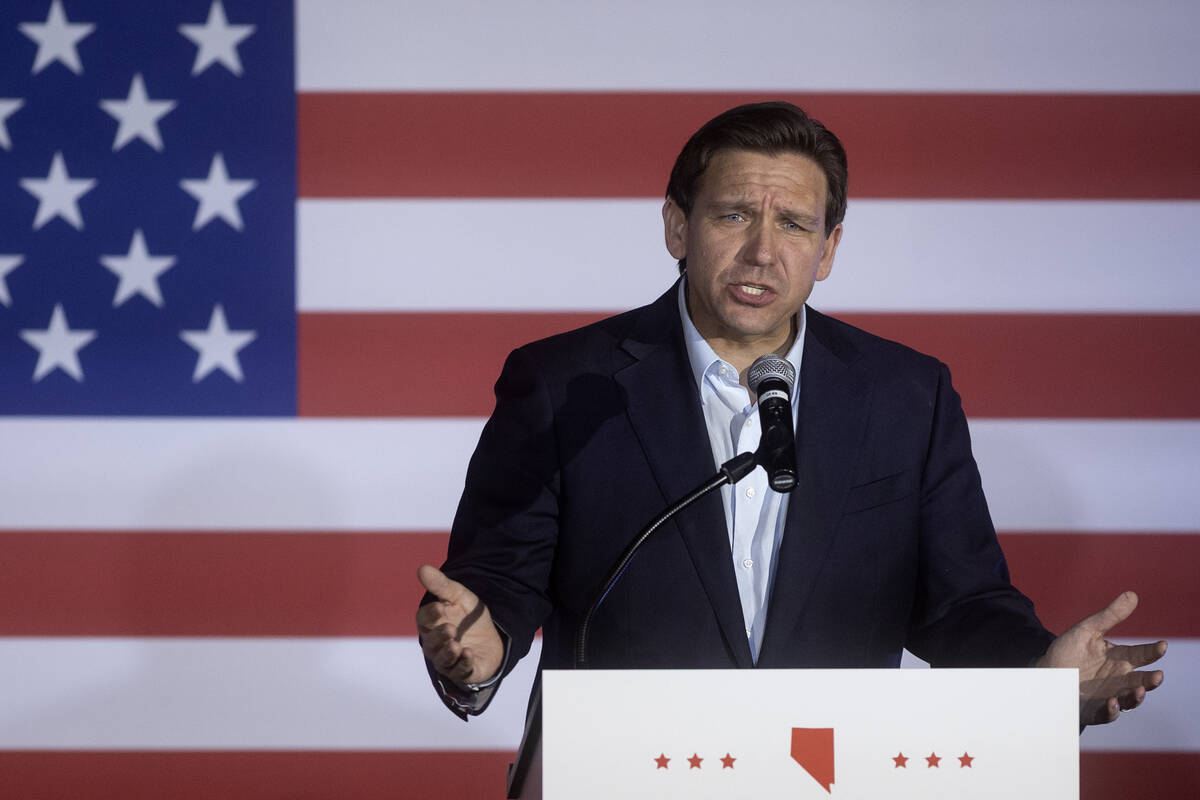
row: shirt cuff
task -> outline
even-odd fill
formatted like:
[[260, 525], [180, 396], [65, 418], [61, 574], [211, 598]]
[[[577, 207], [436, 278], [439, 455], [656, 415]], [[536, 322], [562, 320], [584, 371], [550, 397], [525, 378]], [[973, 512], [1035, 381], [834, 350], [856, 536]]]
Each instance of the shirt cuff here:
[[511, 639], [505, 630], [493, 620], [503, 646], [503, 658], [500, 667], [492, 677], [480, 683], [461, 686], [441, 675], [436, 675], [436, 682], [443, 699], [457, 714], [476, 715], [482, 713], [490, 702], [508, 668]]

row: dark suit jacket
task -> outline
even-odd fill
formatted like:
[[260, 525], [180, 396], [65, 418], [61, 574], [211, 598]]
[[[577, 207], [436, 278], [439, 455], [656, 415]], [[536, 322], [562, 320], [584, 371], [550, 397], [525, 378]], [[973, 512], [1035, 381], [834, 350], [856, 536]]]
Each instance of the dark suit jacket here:
[[[903, 647], [938, 666], [1027, 665], [1053, 638], [1037, 621], [1030, 602], [1010, 585], [971, 453], [966, 420], [944, 364], [810, 310], [801, 368], [797, 441], [799, 482], [790, 499], [758, 667], [896, 667]], [[574, 631], [597, 586], [630, 539], [657, 513], [716, 472], [672, 287], [653, 304], [513, 351], [496, 385], [497, 403], [469, 467], [444, 570], [479, 594], [511, 639], [509, 667], [526, 652], [537, 629], [543, 627], [542, 667], [570, 668]], [[753, 667], [741, 614], [722, 502], [715, 492], [682, 513], [648, 540], [595, 618], [588, 653], [593, 666], [631, 668]]]

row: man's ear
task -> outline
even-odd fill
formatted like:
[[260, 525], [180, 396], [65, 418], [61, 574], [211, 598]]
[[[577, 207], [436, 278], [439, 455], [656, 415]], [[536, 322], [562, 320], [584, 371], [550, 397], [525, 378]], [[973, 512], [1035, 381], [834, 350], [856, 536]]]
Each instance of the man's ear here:
[[843, 228], [842, 223], [839, 223], [828, 236], [826, 240], [816, 276], [816, 280], [819, 281], [826, 279], [831, 272], [837, 248], [843, 233]]
[[664, 236], [667, 249], [671, 256], [677, 260], [686, 258], [687, 224], [687, 216], [679, 206], [672, 200], [668, 198], [663, 205], [662, 212], [664, 224]]

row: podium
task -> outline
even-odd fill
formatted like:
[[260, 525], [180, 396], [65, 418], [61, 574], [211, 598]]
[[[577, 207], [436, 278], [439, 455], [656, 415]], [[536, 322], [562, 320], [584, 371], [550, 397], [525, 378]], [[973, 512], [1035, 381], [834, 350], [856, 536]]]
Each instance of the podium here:
[[540, 703], [536, 702], [509, 782], [522, 790], [512, 797], [580, 800], [621, 798], [931, 798], [1021, 798], [1025, 800], [1079, 800], [1078, 678], [1076, 669], [864, 669], [860, 670], [605, 670], [547, 671], [542, 674]]

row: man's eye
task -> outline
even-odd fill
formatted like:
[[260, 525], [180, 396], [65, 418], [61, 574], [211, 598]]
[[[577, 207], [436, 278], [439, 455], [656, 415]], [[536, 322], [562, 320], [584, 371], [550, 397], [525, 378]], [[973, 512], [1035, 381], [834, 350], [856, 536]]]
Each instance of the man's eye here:
[[743, 221], [744, 217], [739, 213], [734, 212], [724, 215], [724, 219], [732, 221]]

